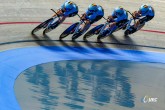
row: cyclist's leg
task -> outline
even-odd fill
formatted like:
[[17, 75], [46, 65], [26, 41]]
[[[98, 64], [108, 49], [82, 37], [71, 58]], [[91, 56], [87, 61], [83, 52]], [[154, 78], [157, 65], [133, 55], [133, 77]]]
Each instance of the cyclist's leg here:
[[[98, 15], [95, 19], [90, 22], [90, 24], [92, 24], [100, 20], [103, 16], [104, 15]], [[97, 33], [95, 34], [99, 33], [99, 31], [98, 29], [95, 33]]]
[[113, 22], [111, 23], [110, 23], [109, 27], [106, 29], [109, 31], [113, 29], [114, 31], [114, 28], [117, 28], [119, 24], [118, 22]]
[[79, 28], [79, 31], [82, 32], [85, 30], [86, 26], [89, 26], [90, 25], [90, 21], [88, 20], [83, 20], [84, 23], [81, 24]]
[[[143, 17], [143, 18], [138, 20], [135, 24], [133, 30], [133, 32], [135, 32], [141, 29], [145, 24], [147, 22], [151, 20], [151, 18], [152, 20], [154, 16], [145, 16], [147, 17]], [[140, 25], [142, 25], [138, 30], [137, 29], [137, 27]]]
[[100, 20], [103, 16], [102, 15], [98, 15], [94, 20], [90, 21], [90, 24], [92, 24]]
[[123, 30], [126, 29], [128, 21], [130, 21], [128, 19], [124, 19], [121, 24]]
[[60, 23], [63, 23], [66, 18], [65, 16], [62, 16], [59, 20]]

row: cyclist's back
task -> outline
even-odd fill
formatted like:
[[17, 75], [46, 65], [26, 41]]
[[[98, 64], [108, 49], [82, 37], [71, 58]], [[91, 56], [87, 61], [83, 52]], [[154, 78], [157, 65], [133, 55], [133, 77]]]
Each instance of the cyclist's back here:
[[78, 12], [78, 7], [74, 2], [70, 1], [66, 1], [61, 7], [62, 11], [63, 11], [63, 15], [68, 17], [72, 17], [76, 15]]
[[[104, 9], [99, 5], [91, 4], [92, 6], [89, 6], [88, 10], [86, 12], [86, 16], [87, 14], [86, 18], [89, 19], [91, 24], [101, 19], [104, 15]], [[94, 10], [91, 9], [93, 8]], [[93, 7], [91, 8], [89, 7]]]
[[147, 13], [141, 13], [142, 16], [154, 16], [155, 14], [153, 8], [150, 6], [148, 6], [149, 11], [148, 9]]
[[123, 9], [123, 13], [119, 15], [119, 14], [116, 13], [116, 8], [112, 13], [112, 15], [114, 19], [114, 21], [118, 23], [119, 22], [123, 20], [127, 20], [128, 19], [128, 15], [126, 11]]

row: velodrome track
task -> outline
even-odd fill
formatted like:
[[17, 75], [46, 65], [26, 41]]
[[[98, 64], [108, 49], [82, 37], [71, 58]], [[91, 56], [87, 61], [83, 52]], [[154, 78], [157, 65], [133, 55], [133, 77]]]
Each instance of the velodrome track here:
[[[1, 0], [0, 5], [1, 9], [0, 14], [1, 14], [0, 21], [0, 50], [7, 50], [13, 48], [21, 47], [26, 46], [35, 46], [39, 44], [39, 40], [43, 40], [42, 41], [41, 45], [65, 45], [58, 41], [60, 34], [72, 23], [79, 20], [78, 16], [71, 18], [66, 19], [66, 21], [55, 30], [47, 34], [47, 37], [43, 37], [42, 31], [38, 32], [35, 37], [30, 34], [31, 30], [41, 22], [47, 19], [54, 14], [50, 10], [51, 8], [58, 9], [64, 0], [58, 1], [60, 0], [51, 0], [47, 1], [43, 0], [38, 1], [38, 0], [33, 1], [31, 0], [27, 1], [23, 0], [9, 0], [5, 1]], [[149, 0], [143, 0], [142, 3], [138, 1], [139, 0], [134, 0], [134, 2], [130, 2], [129, 0], [123, 0], [125, 1], [120, 0], [117, 2], [114, 0], [110, 1], [106, 0], [82, 1], [84, 0], [77, 1], [75, 0], [79, 7], [79, 14], [82, 14], [86, 9], [90, 3], [97, 3], [103, 6], [105, 10], [105, 17], [112, 12], [113, 8], [114, 8], [120, 5], [132, 12], [138, 9], [141, 4], [145, 3], [151, 4], [156, 10], [155, 18], [142, 29], [146, 31], [140, 31], [132, 35], [128, 38], [123, 37], [123, 31], [120, 31], [113, 34], [113, 36], [106, 38], [101, 41], [105, 42], [104, 46], [108, 47], [119, 48], [133, 49], [155, 51], [159, 51], [164, 52], [165, 44], [164, 46], [165, 27], [164, 18], [165, 18], [164, 14], [165, 10], [164, 11], [165, 5], [164, 7], [165, 2], [163, 0], [159, 0], [155, 1], [153, 0], [147, 1]], [[95, 47], [100, 45], [91, 42], [96, 42], [96, 35], [88, 39], [90, 43], [86, 43], [82, 42], [82, 36], [77, 39], [78, 44], [70, 42], [71, 36], [64, 39], [68, 45], [80, 45], [93, 46]], [[106, 22], [102, 18], [100, 21], [94, 24], [95, 25]], [[112, 44], [124, 44], [122, 45], [110, 45]], [[55, 42], [52, 43], [53, 39]], [[50, 42], [51, 39], [51, 44]]]
[[[88, 43], [83, 41], [83, 36], [80, 37], [74, 42], [71, 41], [71, 36], [66, 37], [61, 43], [58, 39], [61, 33], [69, 26], [73, 23], [79, 20], [78, 16], [71, 18], [66, 19], [66, 21], [56, 29], [49, 33], [45, 36], [42, 35], [42, 31], [37, 32], [33, 37], [31, 34], [31, 30], [35, 27], [40, 23], [48, 18], [54, 14], [50, 10], [51, 8], [58, 9], [65, 0], [9, 0], [3, 1], [5, 0], [0, 0], [0, 9], [1, 7], [0, 14], [0, 51], [5, 52], [8, 50], [26, 47], [41, 46], [81, 46], [89, 47], [95, 48], [93, 47], [103, 48], [101, 47], [108, 48], [113, 48], [130, 50], [149, 51], [159, 53], [159, 52], [164, 54], [165, 50], [165, 20], [164, 22], [165, 16], [165, 0], [142, 0], [141, 2], [138, 0], [131, 1], [129, 0], [117, 0], [119, 1], [114, 0], [108, 1], [110, 0], [100, 0], [86, 1], [82, 0], [76, 1], [78, 0], [72, 0], [79, 5], [79, 14], [81, 14], [85, 11], [89, 4], [94, 3], [100, 4], [104, 7], [105, 11], [105, 18], [111, 13], [114, 8], [120, 5], [132, 12], [138, 9], [141, 4], [144, 3], [151, 4], [155, 9], [156, 15], [154, 19], [150, 23], [146, 24], [144, 28], [140, 31], [134, 34], [127, 38], [123, 37], [123, 32], [122, 30], [113, 34], [113, 36], [106, 38], [102, 40], [102, 44], [97, 43], [96, 36], [94, 36], [88, 39]], [[98, 22], [94, 24], [91, 28], [96, 25], [106, 21], [103, 19]], [[162, 103], [161, 101], [161, 105], [165, 104], [164, 103], [164, 98]], [[163, 110], [163, 106], [159, 108]], [[4, 74], [0, 73], [2, 77], [2, 75]], [[0, 67], [2, 69], [4, 67]], [[158, 106], [153, 106], [156, 107]]]

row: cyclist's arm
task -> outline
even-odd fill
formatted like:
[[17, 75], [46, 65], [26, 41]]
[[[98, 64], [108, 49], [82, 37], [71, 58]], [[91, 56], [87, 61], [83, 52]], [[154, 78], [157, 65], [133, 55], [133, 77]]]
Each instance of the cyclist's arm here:
[[114, 16], [110, 15], [109, 17], [108, 15], [107, 22], [113, 22], [115, 18]]
[[141, 11], [136, 11], [132, 13], [134, 19], [138, 18], [142, 16], [140, 12]]
[[[57, 10], [57, 12], [52, 16], [53, 17], [57, 16], [57, 14], [59, 15], [62, 15], [63, 14], [63, 12], [61, 8]], [[56, 13], [58, 13], [56, 14]]]
[[110, 16], [109, 15], [107, 21], [109, 22], [113, 22], [116, 17], [114, 10]]
[[86, 13], [83, 13], [81, 17], [80, 18], [81, 20], [85, 20], [87, 15]]

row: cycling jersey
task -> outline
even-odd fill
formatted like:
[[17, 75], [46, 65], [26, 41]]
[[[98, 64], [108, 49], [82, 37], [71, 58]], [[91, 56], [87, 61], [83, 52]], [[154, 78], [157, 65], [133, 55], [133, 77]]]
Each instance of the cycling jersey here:
[[126, 20], [128, 19], [128, 15], [126, 11], [124, 9], [124, 13], [120, 16], [115, 14], [115, 9], [112, 13], [112, 17], [113, 17], [115, 22], [117, 23], [121, 21]]
[[[64, 11], [63, 14], [65, 16], [69, 16], [70, 17], [75, 16], [78, 12], [78, 7], [74, 2], [73, 4], [73, 8], [70, 10], [68, 10]], [[64, 9], [65, 10], [65, 4], [68, 2], [70, 1], [68, 1], [64, 3], [61, 7], [61, 9]]]
[[99, 16], [101, 16], [101, 18], [104, 16], [104, 11], [102, 7], [98, 5], [97, 4], [98, 10], [97, 11], [92, 13], [88, 10], [86, 10], [86, 16], [87, 14], [86, 18], [89, 20], [91, 20], [89, 21], [93, 23], [98, 17], [100, 18]]

